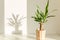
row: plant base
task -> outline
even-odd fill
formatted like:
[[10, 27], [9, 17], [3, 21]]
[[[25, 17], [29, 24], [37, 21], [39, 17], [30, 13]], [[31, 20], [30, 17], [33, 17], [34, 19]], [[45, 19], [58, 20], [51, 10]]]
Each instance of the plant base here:
[[45, 35], [46, 35], [46, 31], [44, 30], [36, 30], [36, 40], [46, 40]]

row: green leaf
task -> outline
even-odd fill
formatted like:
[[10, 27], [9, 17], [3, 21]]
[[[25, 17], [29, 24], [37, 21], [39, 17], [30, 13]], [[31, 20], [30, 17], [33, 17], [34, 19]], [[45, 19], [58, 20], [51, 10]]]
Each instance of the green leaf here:
[[40, 13], [38, 9], [37, 10], [38, 15]]
[[44, 18], [44, 14], [41, 10], [40, 16], [43, 18]]
[[47, 18], [54, 17], [56, 16], [54, 15], [51, 15], [47, 16]]
[[45, 8], [45, 16], [49, 15], [48, 14], [48, 12], [49, 0], [47, 2], [47, 4]]
[[39, 5], [36, 5], [38, 9], [40, 9]]
[[39, 11], [38, 8], [36, 13], [35, 13], [37, 18], [40, 18], [41, 16]]
[[43, 23], [47, 22], [49, 20], [45, 20]]
[[35, 20], [35, 21], [39, 22], [43, 22], [41, 20], [41, 18], [38, 18], [36, 19]]
[[37, 15], [34, 16], [38, 18], [39, 16], [39, 14], [38, 13], [34, 13]]
[[33, 15], [32, 18], [36, 19], [35, 15], [34, 17]]

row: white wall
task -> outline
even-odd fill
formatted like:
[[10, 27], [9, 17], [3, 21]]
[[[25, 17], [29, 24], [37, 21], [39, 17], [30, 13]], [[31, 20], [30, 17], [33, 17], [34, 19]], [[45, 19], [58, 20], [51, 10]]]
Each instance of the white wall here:
[[[60, 7], [59, 3], [60, 5], [60, 0], [50, 0], [49, 11], [50, 12], [55, 9], [58, 9], [54, 12], [50, 13], [51, 14], [55, 14], [56, 16], [56, 17], [48, 19], [49, 21], [43, 25], [46, 25], [44, 26], [47, 31], [47, 34], [56, 34], [60, 33], [60, 17], [59, 19], [60, 15]], [[43, 10], [47, 1], [48, 0], [27, 0], [27, 13], [28, 19], [27, 17], [28, 21], [27, 20], [28, 24], [27, 26], [29, 27], [27, 27], [28, 31], [28, 34], [34, 34], [36, 30], [39, 26], [39, 24], [34, 21], [31, 17], [32, 16], [35, 14], [36, 8], [36, 6], [38, 3], [41, 9], [42, 10]]]
[[4, 33], [4, 0], [0, 0], [0, 33]]

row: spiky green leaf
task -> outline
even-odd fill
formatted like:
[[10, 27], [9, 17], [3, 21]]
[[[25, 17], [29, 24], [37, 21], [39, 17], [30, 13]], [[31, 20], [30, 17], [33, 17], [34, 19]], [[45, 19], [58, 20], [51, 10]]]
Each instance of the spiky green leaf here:
[[49, 0], [48, 0], [47, 4], [45, 8], [45, 16], [49, 15], [48, 14], [48, 12]]
[[54, 17], [56, 16], [54, 15], [51, 15], [47, 16], [47, 18]]

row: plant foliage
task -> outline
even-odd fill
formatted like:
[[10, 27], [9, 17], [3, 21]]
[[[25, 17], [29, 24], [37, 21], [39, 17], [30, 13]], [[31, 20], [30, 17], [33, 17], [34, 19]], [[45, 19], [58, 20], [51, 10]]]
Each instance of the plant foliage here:
[[48, 10], [49, 4], [49, 0], [48, 0], [46, 5], [45, 10], [44, 12], [39, 10], [39, 5], [36, 11], [35, 16], [33, 16], [31, 17], [35, 19], [34, 20], [40, 23], [44, 23], [47, 22], [47, 18], [54, 17], [54, 15], [48, 15]]

